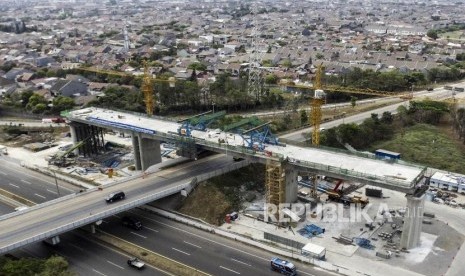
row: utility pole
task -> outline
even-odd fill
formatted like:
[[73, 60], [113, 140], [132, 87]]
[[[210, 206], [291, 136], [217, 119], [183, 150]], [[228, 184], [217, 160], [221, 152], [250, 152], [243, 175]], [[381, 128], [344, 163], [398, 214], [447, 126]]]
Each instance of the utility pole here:
[[57, 179], [55, 171], [52, 171], [54, 175], [56, 187], [57, 191], [58, 197], [61, 197], [60, 193]]

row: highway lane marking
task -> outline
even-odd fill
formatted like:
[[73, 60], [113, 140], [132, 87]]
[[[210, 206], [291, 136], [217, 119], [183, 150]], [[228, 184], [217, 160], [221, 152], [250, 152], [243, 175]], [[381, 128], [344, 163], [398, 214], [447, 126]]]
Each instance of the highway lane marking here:
[[72, 243], [69, 243], [69, 245], [81, 251], [85, 251], [83, 248], [76, 245]]
[[184, 254], [190, 256], [190, 254], [181, 250], [177, 249], [173, 247], [172, 249], [179, 252]]
[[56, 194], [58, 193], [49, 189], [45, 189], [49, 192], [55, 194]]
[[98, 274], [103, 276], [107, 276], [107, 275], [101, 272], [94, 269], [92, 269], [94, 272]]
[[114, 215], [113, 216], [120, 219], [121, 217], [122, 216]]
[[21, 179], [21, 182], [31, 185], [31, 182]]
[[113, 265], [119, 268], [124, 270], [125, 268], [114, 263], [108, 260], [107, 261], [108, 263]]
[[182, 241], [185, 243], [198, 248], [200, 249], [203, 248], [199, 246], [186, 241]]
[[1, 174], [6, 176], [7, 174], [7, 173], [0, 171], [0, 175]]
[[105, 220], [103, 220], [101, 221], [108, 224], [109, 222]]
[[231, 260], [237, 262], [248, 266], [252, 266], [252, 265], [241, 261], [233, 258], [231, 258]]
[[143, 228], [154, 232], [157, 233], [160, 231], [144, 226]]
[[[251, 256], [268, 262], [270, 260], [267, 258], [265, 258], [236, 248], [231, 246], [226, 245], [222, 243], [204, 237], [190, 232], [180, 228], [164, 223], [158, 220], [153, 219], [146, 217], [145, 219], [153, 221], [160, 224], [174, 229], [185, 233], [210, 242], [230, 249], [239, 252], [243, 253], [243, 254]], [[304, 274], [312, 276], [316, 276], [315, 275], [304, 271], [298, 270], [298, 272]]]
[[142, 238], [146, 239], [148, 237], [139, 234], [131, 231], [130, 233], [131, 233]]
[[[57, 184], [49, 181], [44, 180], [41, 178], [31, 174], [28, 175], [28, 176], [39, 180], [43, 182], [44, 183], [51, 185], [55, 185]], [[24, 172], [16, 169], [10, 166], [9, 169], [9, 170], [14, 171], [19, 173], [24, 174]], [[71, 192], [75, 192], [75, 190], [71, 189], [68, 188], [61, 185], [58, 186], [61, 188], [67, 190]], [[19, 166], [18, 164], [8, 161], [5, 160], [5, 162], [7, 162], [15, 166]], [[31, 184], [31, 183], [24, 180], [20, 180], [27, 184]]]
[[33, 194], [44, 199], [46, 199], [46, 197], [36, 193]]
[[10, 183], [9, 184], [9, 185], [15, 187], [15, 188], [19, 188], [20, 187], [14, 184]]
[[232, 272], [236, 274], [241, 274], [241, 273], [228, 268], [222, 266], [218, 266], [221, 268], [228, 271]]

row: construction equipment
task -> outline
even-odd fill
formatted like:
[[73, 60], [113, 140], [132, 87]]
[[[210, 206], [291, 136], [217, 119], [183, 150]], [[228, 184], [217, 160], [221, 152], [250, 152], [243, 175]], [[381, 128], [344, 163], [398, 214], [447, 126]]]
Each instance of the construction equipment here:
[[64, 152], [63, 153], [54, 155], [49, 161], [49, 165], [53, 165], [61, 167], [66, 166], [69, 164], [66, 160], [66, 159], [70, 153], [84, 145], [91, 137], [91, 135], [83, 140], [77, 143]]
[[176, 121], [182, 125], [178, 128], [178, 134], [184, 136], [191, 137], [191, 130], [196, 130], [205, 131], [210, 124], [226, 115], [226, 111], [222, 111], [214, 113], [210, 109], [210, 111], [203, 113], [181, 120]]

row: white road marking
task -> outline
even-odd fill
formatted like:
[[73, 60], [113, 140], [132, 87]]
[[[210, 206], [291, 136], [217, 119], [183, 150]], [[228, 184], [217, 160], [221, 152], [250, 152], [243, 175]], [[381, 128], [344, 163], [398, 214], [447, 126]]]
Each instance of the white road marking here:
[[21, 179], [21, 182], [31, 185], [31, 182]]
[[130, 233], [131, 233], [142, 238], [146, 239], [148, 237], [139, 234], [131, 231]]
[[103, 220], [101, 221], [108, 224], [109, 222], [105, 220]]
[[107, 276], [108, 275], [104, 274], [101, 272], [94, 269], [92, 269], [94, 272], [98, 274], [103, 276]]
[[231, 258], [231, 260], [237, 262], [248, 266], [252, 266], [252, 265], [238, 260], [233, 258]]
[[222, 266], [218, 266], [221, 268], [228, 271], [232, 272], [236, 274], [242, 274], [238, 272], [228, 268]]
[[121, 216], [116, 215], [112, 215], [117, 218], [121, 218]]
[[[269, 258], [264, 258], [260, 256], [253, 254], [243, 250], [238, 249], [234, 247], [230, 246], [224, 244], [205, 237], [195, 234], [180, 228], [164, 223], [158, 220], [152, 219], [147, 217], [144, 219], [147, 219], [155, 222], [160, 224], [185, 233], [210, 242], [230, 249], [256, 258], [259, 259], [269, 262]], [[299, 274], [304, 274], [312, 276], [316, 276], [315, 275], [304, 271], [298, 270]]]
[[107, 261], [108, 263], [113, 265], [119, 268], [124, 270], [124, 267], [118, 265], [108, 260]]
[[188, 253], [175, 248], [171, 248], [174, 250], [189, 256], [191, 255]]
[[182, 241], [185, 243], [198, 248], [200, 249], [203, 248], [199, 246], [186, 241]]
[[79, 250], [84, 251], [84, 249], [83, 248], [71, 243], [69, 245], [78, 249]]
[[0, 174], [4, 175], [8, 175], [7, 174], [1, 171], [0, 170]]
[[15, 188], [19, 188], [20, 187], [14, 184], [10, 183], [9, 184], [9, 185], [15, 187]]
[[55, 194], [56, 194], [58, 193], [54, 191], [49, 189], [45, 189], [49, 192]]
[[157, 233], [160, 231], [144, 226], [143, 228], [154, 232]]
[[46, 199], [46, 197], [36, 193], [33, 194], [44, 199]]

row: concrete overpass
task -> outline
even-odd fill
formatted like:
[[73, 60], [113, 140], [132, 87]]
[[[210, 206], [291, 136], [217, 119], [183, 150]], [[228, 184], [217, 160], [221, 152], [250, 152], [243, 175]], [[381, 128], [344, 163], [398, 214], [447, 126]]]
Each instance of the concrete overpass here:
[[427, 168], [404, 163], [376, 159], [369, 155], [327, 149], [278, 144], [265, 144], [253, 139], [251, 135], [237, 134], [208, 129], [202, 131], [190, 129], [184, 125], [174, 121], [159, 117], [148, 117], [143, 114], [130, 113], [96, 108], [87, 108], [71, 112], [67, 117], [71, 122], [71, 133], [75, 143], [92, 137], [86, 147], [97, 154], [99, 145], [103, 145], [103, 129], [111, 129], [132, 135], [136, 169], [144, 170], [152, 165], [161, 162], [160, 149], [160, 141], [175, 142], [180, 150], [181, 155], [194, 159], [199, 148], [246, 158], [250, 162], [272, 163], [277, 164], [280, 180], [273, 187], [273, 192], [280, 198], [278, 202], [287, 202], [291, 203], [297, 201], [297, 180], [298, 172], [310, 172], [358, 182], [389, 189], [405, 192], [407, 196], [407, 206], [413, 215], [405, 218], [401, 247], [410, 248], [417, 246], [419, 242], [423, 212], [424, 194], [419, 194], [416, 188], [425, 182], [424, 174]]
[[[259, 149], [256, 144], [247, 137], [238, 134], [222, 132], [218, 130], [210, 130], [204, 131], [192, 130], [190, 137], [178, 134], [182, 124], [159, 117], [147, 117], [142, 114], [115, 111], [97, 108], [87, 108], [71, 112], [68, 117], [71, 122], [71, 131], [75, 142], [85, 139], [89, 135], [100, 132], [102, 128], [115, 130], [131, 134], [133, 138], [133, 142], [136, 168], [144, 170], [150, 166], [160, 162], [160, 141], [175, 142], [179, 145], [184, 146], [184, 152], [189, 154], [185, 157], [195, 157], [195, 148], [200, 148], [246, 158], [252, 162], [266, 163], [267, 161], [284, 162], [290, 167], [298, 171], [314, 172], [364, 183], [371, 185], [409, 193], [421, 181], [426, 168], [410, 164], [380, 160], [369, 155], [333, 149], [305, 147], [290, 145], [277, 145], [265, 144], [263, 149]], [[292, 202], [296, 200], [296, 196], [290, 194], [287, 201]]]
[[[188, 191], [195, 181], [201, 181], [219, 175], [246, 165], [248, 161], [236, 162], [224, 156], [217, 155], [205, 160], [203, 159], [175, 173], [162, 171], [158, 174], [142, 179], [137, 179], [111, 186], [106, 186], [102, 189], [94, 188], [81, 193], [72, 194], [41, 204], [31, 207], [25, 210], [11, 213], [0, 217], [0, 255], [28, 244], [49, 239], [59, 241], [58, 236], [63, 233], [80, 227], [93, 224], [102, 219], [170, 195], [178, 193], [183, 190]], [[106, 203], [104, 197], [108, 194], [122, 189], [126, 194], [126, 199], [110, 204]]]

